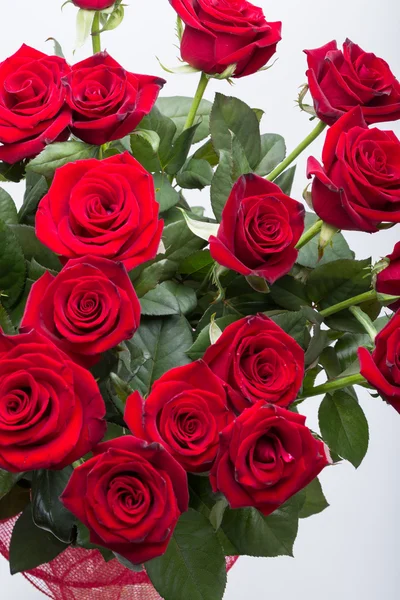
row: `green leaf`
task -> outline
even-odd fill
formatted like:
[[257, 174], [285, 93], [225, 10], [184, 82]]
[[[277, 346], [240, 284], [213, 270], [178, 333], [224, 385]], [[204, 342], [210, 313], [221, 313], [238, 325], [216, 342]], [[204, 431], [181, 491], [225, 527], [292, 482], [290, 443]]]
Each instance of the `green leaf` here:
[[110, 31], [116, 29], [121, 23], [124, 17], [124, 7], [123, 3], [118, 5], [114, 5], [113, 11], [108, 18], [104, 26], [101, 30], [101, 32], [106, 31]]
[[150, 130], [136, 129], [131, 135], [131, 139], [137, 137], [143, 138], [151, 148], [153, 154], [155, 155], [158, 151], [160, 144], [160, 138], [157, 132]]
[[129, 273], [130, 278], [134, 286], [136, 292], [139, 298], [143, 297], [147, 292], [155, 288], [159, 283], [169, 279], [175, 275], [178, 264], [168, 259], [161, 259], [147, 263]]
[[26, 269], [24, 257], [21, 247], [11, 227], [0, 220], [0, 297], [5, 307], [10, 307], [15, 304], [22, 292], [25, 283]]
[[345, 333], [337, 342], [334, 349], [340, 366], [340, 370], [336, 376], [350, 367], [358, 358], [357, 352], [359, 347], [364, 346], [368, 347], [373, 345], [368, 334], [363, 334]]
[[[130, 134], [130, 147], [132, 155], [141, 163], [144, 168], [150, 172], [162, 171], [160, 159], [158, 154], [159, 150], [155, 151], [154, 147], [148, 137], [134, 134]], [[160, 144], [159, 134], [156, 132], [151, 132], [157, 135]]]
[[197, 297], [194, 289], [186, 285], [180, 284], [174, 281], [167, 281], [161, 284], [161, 285], [171, 293], [172, 293], [177, 300], [180, 312], [184, 315], [191, 313], [195, 309], [197, 305]]
[[367, 451], [368, 447], [369, 434], [368, 423], [362, 409], [356, 399], [342, 389], [330, 395], [326, 395], [321, 404], [319, 410], [319, 424], [322, 437], [333, 451], [343, 458], [350, 461], [356, 468], [360, 465]]
[[17, 210], [12, 198], [8, 192], [2, 188], [0, 188], [0, 220], [7, 224], [14, 223], [18, 222]]
[[11, 490], [18, 481], [24, 474], [18, 473], [12, 473], [2, 469], [0, 469], [0, 500], [6, 496]]
[[[98, 154], [98, 147], [86, 144], [82, 142], [74, 141], [68, 141], [66, 142], [58, 142], [47, 145], [44, 149], [38, 156], [31, 160], [27, 166], [27, 170], [40, 174], [47, 178], [52, 178], [56, 169], [70, 162], [96, 157]], [[92, 11], [84, 11], [87, 12], [94, 12]]]
[[263, 176], [267, 175], [279, 164], [284, 160], [286, 153], [286, 149], [285, 142], [282, 136], [270, 133], [272, 134], [265, 134], [261, 135], [261, 159], [254, 171], [259, 175]]
[[10, 310], [10, 317], [13, 325], [18, 328], [22, 319], [25, 309], [26, 304], [30, 291], [31, 287], [34, 282], [31, 279], [27, 278], [25, 284], [22, 294], [19, 299], [17, 304]]
[[208, 241], [210, 236], [215, 236], [218, 234], [219, 224], [215, 223], [211, 223], [206, 221], [197, 220], [190, 217], [188, 213], [182, 209], [179, 209], [182, 213], [188, 227], [192, 233], [203, 240]]
[[64, 506], [59, 498], [66, 487], [69, 480], [73, 472], [73, 467], [69, 466], [63, 469], [55, 471], [45, 470], [38, 470], [33, 473], [32, 482], [32, 517], [36, 526], [51, 533], [62, 542], [69, 543], [72, 541], [72, 532], [75, 522], [75, 518]]
[[7, 182], [7, 181], [18, 182], [24, 177], [25, 171], [25, 161], [21, 161], [14, 164], [10, 164], [0, 161], [0, 181]]
[[327, 508], [329, 505], [324, 495], [319, 479], [315, 478], [303, 491], [305, 494], [305, 501], [300, 511], [299, 516], [301, 518], [307, 518], [313, 515], [318, 514]]
[[173, 175], [179, 171], [185, 163], [197, 129], [198, 125], [193, 125], [193, 126], [185, 130], [176, 138], [168, 155], [162, 164], [163, 168], [168, 174]]
[[10, 228], [17, 239], [21, 247], [26, 260], [31, 261], [33, 257], [38, 263], [47, 268], [57, 271], [61, 270], [61, 264], [57, 256], [50, 250], [40, 242], [36, 236], [34, 227], [24, 225], [11, 225]]
[[[158, 99], [156, 105], [163, 115], [171, 119], [176, 124], [176, 135], [180, 135], [182, 132], [193, 101], [190, 97], [177, 96], [173, 97], [162, 97]], [[202, 99], [197, 110], [195, 124], [199, 124], [198, 128], [194, 137], [193, 143], [199, 142], [208, 136], [209, 130], [209, 120], [212, 103], [207, 100]]]
[[306, 348], [309, 340], [307, 326], [307, 318], [304, 310], [294, 312], [290, 311], [286, 311], [276, 315], [272, 315], [271, 319], [285, 331], [289, 335], [295, 339], [303, 348]]
[[178, 302], [173, 293], [166, 288], [164, 284], [160, 284], [140, 298], [141, 310], [141, 314], [145, 316], [162, 316], [175, 315], [180, 313], [180, 308]]
[[30, 503], [30, 489], [18, 483], [13, 487], [11, 488], [9, 492], [0, 499], [0, 520], [6, 520], [17, 515], [23, 511], [26, 506]]
[[18, 519], [13, 530], [10, 545], [10, 570], [12, 575], [21, 572], [28, 571], [52, 560], [67, 548], [68, 546], [56, 538], [50, 533], [37, 527], [33, 522], [31, 510], [31, 506], [29, 504]]
[[138, 370], [133, 380], [129, 383], [143, 395], [148, 394], [154, 381], [167, 371], [175, 367], [190, 363], [186, 353], [192, 343], [192, 330], [184, 316], [172, 316], [160, 319], [143, 319], [139, 328], [132, 339], [131, 344], [139, 349], [147, 358], [143, 365]]
[[307, 283], [307, 290], [309, 298], [321, 308], [326, 308], [347, 299], [367, 291], [371, 285], [370, 259], [359, 261], [347, 259], [341, 259], [336, 261], [319, 266], [314, 269], [308, 278]]
[[35, 225], [35, 214], [39, 203], [48, 190], [48, 185], [46, 179], [41, 175], [28, 171], [26, 178], [26, 186], [23, 203], [18, 214], [18, 219], [20, 223], [24, 223], [30, 225]]
[[282, 506], [269, 516], [265, 517], [254, 508], [249, 508], [236, 510], [226, 509], [221, 527], [222, 530], [232, 545], [231, 554], [271, 557], [282, 556], [293, 556], [293, 546], [298, 532], [298, 506], [294, 499], [282, 505]]
[[206, 277], [214, 263], [214, 261], [211, 256], [209, 250], [200, 250], [184, 259], [180, 264], [178, 270], [182, 275], [190, 276], [193, 279], [202, 281]]
[[[202, 358], [206, 349], [211, 345], [210, 332], [210, 328], [211, 324], [209, 324], [203, 328], [195, 341], [190, 347], [187, 352], [187, 354], [192, 360], [196, 360]], [[228, 315], [228, 316], [223, 317], [215, 319], [215, 323], [222, 331], [229, 325], [237, 320], [238, 320], [239, 316]]]
[[153, 176], [155, 188], [156, 188], [156, 198], [160, 206], [160, 213], [167, 211], [178, 203], [180, 199], [179, 193], [173, 188], [167, 176], [163, 173], [155, 173]]
[[207, 161], [203, 159], [199, 160], [193, 158], [188, 160], [188, 161], [177, 175], [176, 180], [179, 186], [185, 189], [202, 189], [207, 186], [211, 185], [214, 173], [213, 169]]
[[[350, 249], [345, 239], [342, 234], [338, 233], [333, 236], [333, 237], [329, 245], [325, 248], [323, 256], [319, 261], [318, 250], [318, 246], [319, 238], [316, 236], [300, 249], [296, 262], [304, 267], [313, 268], [332, 262], [339, 259], [354, 259], [354, 254]], [[305, 231], [307, 231], [318, 219], [317, 215], [307, 212], [305, 218]]]
[[76, 38], [75, 42], [74, 51], [78, 49], [84, 45], [85, 41], [89, 38], [95, 14], [95, 11], [89, 10], [79, 9], [77, 14], [76, 23]]
[[280, 279], [270, 287], [270, 295], [276, 304], [287, 310], [294, 311], [299, 311], [302, 307], [310, 304], [306, 291], [306, 288], [304, 284], [290, 276], [285, 276]]
[[50, 37], [46, 39], [46, 42], [51, 41], [53, 42], [54, 51], [54, 55], [59, 57], [61, 58], [65, 58], [61, 45], [55, 38], [51, 37]]
[[217, 165], [219, 161], [218, 155], [215, 151], [213, 146], [211, 140], [209, 140], [204, 144], [200, 148], [196, 150], [192, 157], [194, 159], [199, 159], [197, 160], [203, 159], [207, 161], [212, 167]]
[[212, 179], [210, 192], [211, 196], [211, 202], [214, 214], [217, 220], [220, 221], [223, 209], [231, 193], [233, 186], [240, 176], [252, 172], [248, 162], [243, 148], [238, 138], [232, 136], [231, 141], [231, 145], [229, 149], [221, 149], [219, 155], [219, 164]]
[[[149, 115], [145, 116], [142, 120], [140, 124], [141, 129], [155, 131], [158, 135], [160, 139], [160, 143], [157, 156], [159, 167], [153, 170], [162, 170], [161, 167], [165, 162], [171, 151], [171, 147], [176, 133], [176, 125], [171, 119], [163, 115], [155, 105]], [[131, 136], [131, 144], [133, 139]], [[134, 156], [136, 157], [135, 153], [133, 152]]]
[[28, 270], [27, 277], [33, 281], [37, 281], [40, 277], [48, 271], [54, 276], [57, 276], [57, 271], [44, 267], [37, 262], [33, 257], [28, 265]]
[[225, 560], [221, 546], [209, 521], [203, 515], [191, 509], [180, 517], [180, 518], [164, 555], [146, 563], [146, 571], [153, 585], [159, 594], [166, 600], [221, 600], [226, 586], [226, 575]]
[[164, 215], [164, 228], [162, 237], [166, 251], [164, 257], [179, 264], [184, 259], [202, 248], [206, 245], [205, 241], [193, 234], [188, 227], [186, 223], [185, 218], [180, 210], [173, 208]]
[[0, 330], [1, 330], [7, 335], [14, 335], [16, 332], [16, 330], [11, 319], [11, 317], [7, 311], [4, 307], [0, 301]]
[[244, 151], [244, 153], [251, 168], [255, 168], [259, 163], [261, 155], [261, 144], [259, 124], [257, 117], [251, 108], [239, 99], [225, 96], [217, 92], [211, 112], [210, 121], [210, 129], [212, 142], [214, 147], [217, 152], [223, 150], [230, 151], [232, 142], [232, 133], [237, 138]]
[[279, 186], [286, 195], [290, 196], [295, 175], [296, 171], [296, 165], [289, 168], [282, 173], [279, 177], [275, 179], [273, 183]]
[[256, 275], [248, 275], [250, 276], [246, 276], [246, 280], [250, 287], [257, 292], [266, 294], [269, 293], [269, 287], [265, 279]]

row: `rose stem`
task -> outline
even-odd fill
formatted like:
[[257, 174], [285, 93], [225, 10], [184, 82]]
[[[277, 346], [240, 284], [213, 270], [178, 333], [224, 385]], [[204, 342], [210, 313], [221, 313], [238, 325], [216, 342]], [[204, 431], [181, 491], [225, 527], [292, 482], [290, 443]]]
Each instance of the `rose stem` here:
[[191, 127], [194, 123], [195, 117], [206, 88], [208, 84], [209, 80], [206, 74], [202, 71], [198, 86], [185, 124], [183, 129], [185, 130]]
[[303, 141], [287, 156], [285, 160], [281, 163], [268, 175], [266, 177], [267, 180], [272, 181], [276, 179], [308, 146], [321, 134], [327, 125], [320, 120], [317, 125]]
[[366, 313], [362, 311], [360, 307], [356, 306], [350, 306], [349, 310], [359, 322], [363, 327], [373, 342], [374, 342], [377, 335], [377, 331], [372, 322], [370, 318]]
[[307, 398], [327, 393], [336, 391], [344, 388], [350, 386], [357, 384], [362, 384], [366, 383], [366, 379], [359, 373], [358, 374], [348, 375], [348, 376], [332, 380], [320, 385], [315, 387], [308, 391], [306, 395], [297, 399], [298, 401], [303, 400]]
[[303, 233], [296, 246], [296, 249], [299, 250], [318, 234], [321, 230], [323, 223], [322, 219], [318, 219], [307, 231]]
[[94, 54], [101, 52], [100, 27], [100, 12], [96, 10], [93, 20], [91, 32], [93, 53]]

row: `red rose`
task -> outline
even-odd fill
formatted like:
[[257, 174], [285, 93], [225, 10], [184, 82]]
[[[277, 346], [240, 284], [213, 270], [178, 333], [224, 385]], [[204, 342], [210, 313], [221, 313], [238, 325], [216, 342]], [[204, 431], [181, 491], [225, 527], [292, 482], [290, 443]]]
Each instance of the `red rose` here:
[[72, 111], [72, 125], [71, 130], [74, 135], [88, 143], [98, 145], [122, 138], [133, 131], [145, 115], [150, 112], [165, 81], [161, 78], [145, 75], [140, 75], [127, 72], [106, 52], [101, 52], [72, 66], [71, 72], [63, 80], [67, 90], [67, 101]]
[[[390, 261], [389, 265], [378, 274], [376, 280], [376, 290], [380, 293], [396, 296], [400, 296], [400, 241], [395, 246], [392, 254], [388, 255], [387, 257]], [[395, 311], [400, 309], [400, 299], [390, 305], [390, 308]]]
[[240, 77], [254, 73], [266, 64], [276, 51], [277, 44], [281, 39], [281, 22], [268, 23], [261, 8], [255, 6], [245, 0], [232, 0], [228, 2], [224, 0], [169, 0], [172, 6], [186, 25], [181, 42], [181, 58], [194, 67], [209, 74], [216, 74], [224, 72], [229, 65], [237, 64], [233, 77]]
[[265, 515], [269, 515], [292, 496], [309, 484], [331, 460], [328, 449], [324, 443], [314, 438], [310, 431], [305, 425], [305, 417], [261, 401], [245, 411], [221, 433], [219, 453], [210, 475], [210, 479], [214, 492], [220, 491], [224, 494], [232, 508], [254, 507]]
[[223, 332], [219, 339], [206, 350], [203, 359], [215, 374], [228, 384], [230, 399], [236, 411], [240, 412], [260, 400], [266, 401], [285, 408], [294, 401], [301, 387], [304, 374], [304, 352], [297, 342], [264, 314], [246, 317], [229, 325]]
[[390, 320], [386, 326], [379, 332], [375, 340], [375, 349], [371, 355], [366, 348], [359, 348], [358, 353], [360, 364], [360, 372], [371, 385], [377, 390], [380, 395], [400, 413], [400, 363], [399, 359], [400, 353], [400, 311], [398, 311]]
[[253, 173], [239, 177], [233, 188], [222, 213], [222, 219], [217, 236], [210, 236], [210, 251], [212, 256], [218, 263], [243, 275], [257, 275], [272, 283], [289, 272], [296, 260], [298, 253], [295, 247], [304, 229], [304, 208], [302, 204], [285, 195], [278, 186]]
[[21, 325], [26, 330], [34, 329], [47, 337], [74, 360], [87, 368], [99, 361], [101, 353], [116, 346], [121, 342], [131, 338], [138, 327], [140, 318], [140, 304], [126, 271], [123, 265], [106, 259], [88, 256], [70, 261], [56, 277], [47, 272], [32, 286], [26, 305]]
[[330, 125], [355, 106], [361, 106], [363, 114], [367, 123], [372, 123], [395, 120], [400, 118], [400, 85], [385, 61], [371, 53], [364, 52], [360, 47], [347, 39], [343, 45], [343, 51], [338, 50], [337, 43], [333, 41], [320, 48], [312, 50], [306, 50], [308, 65], [307, 75], [309, 88], [314, 101], [315, 111], [321, 120]]
[[0, 467], [12, 472], [20, 472], [41, 469], [61, 469], [88, 453], [103, 437], [106, 429], [104, 404], [95, 380], [90, 372], [75, 364], [46, 338], [33, 331], [29, 333], [12, 336], [0, 335]]
[[54, 178], [48, 193], [40, 202], [36, 216], [36, 232], [40, 241], [64, 259], [93, 255], [108, 258], [122, 262], [128, 270], [155, 257], [158, 249], [162, 233], [163, 221], [158, 219], [158, 204], [155, 199], [155, 192], [153, 178], [128, 152], [100, 161], [96, 159], [82, 160], [68, 164], [56, 170]]
[[125, 420], [132, 433], [143, 439], [162, 444], [171, 455], [189, 472], [203, 472], [209, 470], [216, 456], [219, 440], [219, 434], [234, 418], [233, 413], [228, 409], [225, 389], [220, 381], [203, 361], [198, 361], [191, 364], [171, 369], [155, 382], [149, 395], [144, 402], [138, 392], [134, 392], [127, 400]]
[[78, 7], [82, 9], [91, 10], [103, 10], [110, 7], [114, 4], [115, 0], [72, 0], [74, 4]]
[[314, 210], [322, 220], [340, 229], [376, 232], [381, 222], [400, 223], [400, 142], [392, 131], [381, 131], [375, 128], [369, 129], [364, 120], [360, 108], [356, 107], [344, 116], [328, 130], [322, 154], [323, 167], [313, 156], [308, 159], [307, 176], [315, 175], [312, 186], [312, 201]]
[[90, 542], [111, 549], [135, 564], [141, 564], [164, 553], [166, 549], [180, 514], [188, 509], [188, 488], [186, 472], [159, 444], [149, 444], [132, 436], [125, 436], [100, 444], [94, 451], [94, 457], [75, 469], [68, 484], [61, 497], [63, 503], [90, 531]]
[[22, 45], [18, 51], [0, 64], [0, 142], [4, 145], [0, 146], [0, 159], [8, 163], [14, 163], [26, 158], [32, 157], [40, 153], [47, 144], [56, 141], [65, 141], [69, 136], [68, 126], [71, 122], [71, 111], [65, 103], [65, 89], [61, 82], [61, 78], [68, 73], [70, 69], [65, 60], [56, 56], [49, 56], [26, 45]]

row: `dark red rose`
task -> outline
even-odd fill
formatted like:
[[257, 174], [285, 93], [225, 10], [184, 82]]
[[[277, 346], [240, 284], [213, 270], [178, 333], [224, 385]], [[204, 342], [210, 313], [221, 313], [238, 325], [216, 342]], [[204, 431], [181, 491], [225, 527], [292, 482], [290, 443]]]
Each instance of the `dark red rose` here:
[[7, 336], [0, 333], [0, 467], [12, 472], [20, 472], [41, 469], [61, 469], [84, 456], [103, 438], [106, 428], [104, 403], [95, 380], [90, 372], [74, 363], [45, 337], [36, 332], [32, 332], [13, 336]]
[[124, 266], [120, 263], [97, 257], [86, 257], [70, 260], [61, 272], [55, 277], [47, 271], [32, 287], [26, 305], [21, 327], [27, 330], [35, 329], [47, 337], [74, 360], [83, 366], [89, 367], [98, 362], [102, 353], [116, 346], [121, 342], [131, 338], [138, 327], [140, 318], [140, 304]]
[[364, 117], [367, 123], [372, 123], [396, 120], [400, 118], [400, 85], [385, 61], [371, 53], [364, 52], [360, 47], [347, 39], [343, 45], [343, 51], [337, 49], [337, 43], [333, 41], [320, 48], [312, 50], [304, 50], [307, 55], [308, 69], [307, 73], [309, 89], [313, 98], [315, 111], [320, 119], [330, 125], [355, 106], [361, 106]]
[[110, 7], [114, 4], [115, 0], [72, 0], [74, 5], [82, 9], [89, 10], [103, 10]]
[[221, 433], [219, 453], [210, 475], [210, 479], [214, 492], [222, 492], [232, 508], [254, 507], [265, 515], [269, 515], [292, 496], [309, 484], [331, 460], [328, 449], [324, 443], [314, 438], [310, 431], [305, 425], [305, 417], [261, 401], [245, 411]]
[[287, 334], [267, 316], [258, 313], [258, 315], [246, 317], [229, 325], [223, 332], [219, 339], [206, 350], [203, 359], [215, 374], [228, 384], [230, 399], [236, 411], [240, 412], [260, 400], [266, 401], [285, 408], [294, 401], [301, 387], [304, 374], [304, 352], [294, 339]]
[[104, 144], [110, 141], [119, 139], [131, 133], [139, 123], [151, 110], [165, 81], [161, 78], [145, 75], [134, 74], [126, 71], [106, 52], [101, 52], [74, 65], [69, 73], [63, 80], [67, 90], [67, 101], [72, 111], [72, 125], [71, 130], [74, 135], [88, 143], [98, 145]]
[[304, 208], [302, 204], [284, 194], [278, 186], [253, 173], [239, 177], [233, 188], [222, 213], [222, 220], [217, 235], [209, 238], [211, 256], [221, 265], [247, 276], [256, 275], [265, 278], [270, 284], [289, 272], [296, 260], [298, 253], [295, 247], [304, 229]]
[[169, 0], [172, 6], [186, 25], [181, 42], [181, 58], [194, 67], [210, 74], [219, 74], [226, 70], [229, 65], [237, 64], [233, 77], [240, 77], [254, 73], [264, 66], [276, 51], [277, 44], [281, 39], [281, 22], [268, 23], [265, 18], [262, 9], [244, 0]]
[[24, 44], [16, 53], [0, 64], [0, 142], [4, 145], [0, 146], [0, 159], [8, 163], [14, 163], [26, 158], [32, 157], [40, 153], [46, 145], [55, 141], [65, 141], [69, 136], [68, 126], [71, 122], [71, 112], [65, 101], [66, 94], [65, 89], [61, 82], [61, 78], [69, 72], [70, 68], [64, 59], [56, 56], [49, 56]]
[[149, 444], [132, 436], [125, 436], [100, 444], [94, 451], [94, 457], [75, 469], [67, 486], [61, 497], [63, 504], [90, 530], [90, 542], [111, 549], [135, 564], [141, 564], [164, 553], [180, 514], [188, 509], [188, 487], [186, 473], [163, 447], [155, 443]]
[[228, 407], [226, 393], [222, 383], [203, 361], [197, 361], [191, 364], [171, 369], [155, 382], [148, 397], [144, 401], [138, 392], [134, 392], [127, 400], [125, 420], [133, 434], [150, 442], [159, 442], [188, 472], [204, 472], [210, 469], [217, 452], [220, 433], [235, 417]]
[[[376, 280], [376, 290], [380, 293], [395, 296], [400, 296], [400, 241], [395, 246], [392, 253], [386, 257], [390, 261], [387, 267], [378, 273]], [[400, 299], [390, 305], [390, 308], [394, 311], [400, 310]]]
[[382, 131], [375, 128], [369, 129], [364, 121], [360, 108], [356, 107], [344, 116], [328, 130], [322, 154], [323, 167], [314, 157], [309, 157], [307, 170], [308, 177], [315, 175], [312, 185], [312, 201], [314, 210], [322, 220], [340, 229], [373, 232], [378, 231], [378, 225], [382, 222], [400, 223], [400, 142], [392, 131]]
[[378, 334], [375, 340], [375, 349], [371, 355], [366, 348], [359, 348], [358, 353], [360, 364], [360, 372], [371, 385], [375, 387], [379, 394], [400, 413], [400, 311], [397, 311], [387, 324]]
[[128, 270], [155, 257], [159, 246], [164, 222], [158, 219], [159, 206], [155, 199], [155, 192], [153, 178], [128, 152], [100, 161], [96, 159], [82, 160], [67, 164], [57, 170], [48, 193], [40, 202], [36, 216], [36, 233], [41, 242], [63, 258], [64, 262], [68, 259], [89, 255], [103, 257], [122, 262]]

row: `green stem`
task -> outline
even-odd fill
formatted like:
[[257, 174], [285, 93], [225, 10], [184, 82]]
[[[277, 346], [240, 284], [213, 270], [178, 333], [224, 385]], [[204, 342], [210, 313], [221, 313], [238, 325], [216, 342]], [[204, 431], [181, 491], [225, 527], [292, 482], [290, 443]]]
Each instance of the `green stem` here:
[[99, 34], [100, 28], [100, 12], [96, 11], [93, 21], [91, 30], [92, 42], [93, 54], [95, 54], [99, 52], [101, 52], [101, 47], [100, 32]]
[[374, 289], [369, 291], [353, 297], [331, 306], [323, 310], [319, 311], [320, 315], [325, 318], [350, 307], [361, 304], [365, 302], [371, 301], [377, 298], [377, 294]]
[[377, 333], [377, 331], [372, 322], [369, 316], [364, 312], [357, 306], [350, 306], [349, 310], [361, 324], [374, 343]]
[[353, 385], [366, 383], [365, 379], [360, 373], [332, 380], [320, 385], [313, 388], [303, 397], [298, 398], [298, 400], [303, 400], [309, 397], [320, 395], [327, 393], [333, 392]]
[[276, 167], [266, 178], [267, 180], [272, 181], [276, 179], [308, 146], [323, 132], [327, 125], [320, 120], [317, 125], [303, 141], [287, 156], [285, 160]]
[[185, 130], [191, 127], [194, 123], [195, 118], [201, 101], [203, 97], [204, 93], [209, 81], [209, 79], [206, 74], [202, 72], [198, 86], [185, 124], [184, 129]]
[[304, 232], [297, 244], [296, 249], [300, 249], [305, 245], [318, 234], [321, 230], [323, 225], [323, 220], [319, 219], [305, 232]]

